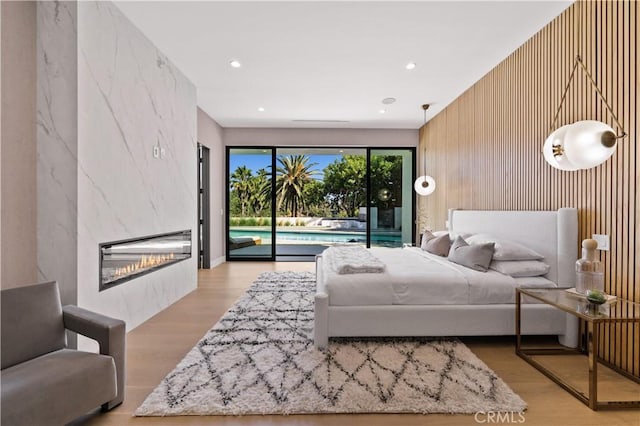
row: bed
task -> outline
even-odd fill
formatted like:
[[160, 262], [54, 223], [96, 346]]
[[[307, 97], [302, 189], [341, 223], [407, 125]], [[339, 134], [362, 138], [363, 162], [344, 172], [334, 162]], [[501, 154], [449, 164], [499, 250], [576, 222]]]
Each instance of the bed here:
[[[345, 278], [329, 273], [323, 254], [316, 257], [316, 276], [317, 284], [314, 315], [314, 343], [317, 348], [327, 347], [329, 337], [414, 336], [458, 336], [513, 335], [515, 331], [515, 314], [514, 299], [516, 286], [529, 287], [524, 279], [510, 284], [493, 271], [479, 278], [479, 285], [449, 286], [448, 275], [428, 277], [428, 268], [419, 265], [425, 276], [422, 283], [414, 274], [410, 280], [406, 275], [417, 256], [426, 256], [428, 262], [449, 262], [443, 259], [430, 258], [415, 247], [390, 249], [370, 249], [373, 254], [387, 260], [385, 273], [364, 273]], [[544, 256], [544, 260], [549, 266], [549, 272], [544, 276], [553, 286], [565, 288], [575, 287], [575, 262], [577, 258], [577, 209], [563, 208], [556, 211], [487, 211], [449, 210], [448, 230], [452, 237], [483, 233], [523, 244]], [[577, 320], [548, 305], [526, 302], [522, 308], [522, 333], [529, 335], [557, 335], [561, 344], [570, 347], [577, 346], [578, 332]], [[488, 291], [482, 283], [491, 284]], [[464, 275], [463, 270], [451, 274]]]

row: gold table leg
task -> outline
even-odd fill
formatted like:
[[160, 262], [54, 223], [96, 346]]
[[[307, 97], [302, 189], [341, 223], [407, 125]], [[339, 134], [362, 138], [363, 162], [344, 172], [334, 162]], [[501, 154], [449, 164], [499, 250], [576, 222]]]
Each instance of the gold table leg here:
[[597, 354], [599, 342], [598, 329], [598, 324], [592, 321], [588, 321], [587, 324], [588, 329], [587, 346], [588, 353], [589, 373], [589, 406], [593, 411], [597, 410], [597, 400], [598, 402], [597, 393]]
[[516, 289], [516, 310], [515, 314], [516, 318], [515, 317], [516, 335], [516, 353], [519, 353], [521, 349], [521, 299], [522, 295], [519, 289]]

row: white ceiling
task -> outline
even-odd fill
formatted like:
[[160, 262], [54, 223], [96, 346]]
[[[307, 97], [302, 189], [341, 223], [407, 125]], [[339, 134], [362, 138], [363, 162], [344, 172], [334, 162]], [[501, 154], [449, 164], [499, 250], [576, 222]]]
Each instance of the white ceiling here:
[[[198, 105], [224, 127], [320, 127], [343, 128], [419, 128], [423, 122], [422, 103], [432, 104], [426, 117], [431, 118], [570, 5], [571, 1], [526, 1], [329, 2], [325, 1], [271, 2], [190, 2], [167, 1], [161, 2], [115, 2], [134, 24], [197, 86]], [[391, 105], [382, 105], [381, 100], [392, 96], [398, 101]], [[240, 61], [243, 67], [235, 69], [228, 65], [234, 59]], [[405, 69], [407, 62], [414, 62], [418, 65], [411, 72]]]

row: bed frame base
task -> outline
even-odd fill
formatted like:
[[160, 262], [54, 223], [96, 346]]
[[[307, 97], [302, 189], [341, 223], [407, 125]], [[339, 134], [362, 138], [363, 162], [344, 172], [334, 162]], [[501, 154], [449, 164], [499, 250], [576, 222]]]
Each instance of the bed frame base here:
[[[515, 308], [513, 304], [495, 305], [428, 305], [354, 306], [329, 306], [327, 294], [316, 294], [315, 309], [314, 343], [317, 348], [327, 347], [329, 337], [417, 336], [484, 336], [515, 335]], [[557, 335], [561, 344], [570, 347], [576, 347], [578, 326], [574, 317], [547, 305], [531, 304], [522, 307], [522, 335]]]

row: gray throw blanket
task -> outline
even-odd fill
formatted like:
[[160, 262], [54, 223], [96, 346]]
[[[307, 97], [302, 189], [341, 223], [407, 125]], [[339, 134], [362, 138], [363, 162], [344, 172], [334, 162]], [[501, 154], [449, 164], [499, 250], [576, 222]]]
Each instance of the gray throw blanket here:
[[385, 269], [384, 263], [374, 256], [366, 249], [360, 246], [334, 246], [327, 249], [323, 252], [323, 257], [330, 269], [339, 274], [376, 273], [383, 273]]

